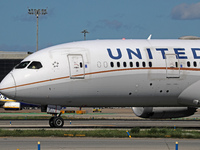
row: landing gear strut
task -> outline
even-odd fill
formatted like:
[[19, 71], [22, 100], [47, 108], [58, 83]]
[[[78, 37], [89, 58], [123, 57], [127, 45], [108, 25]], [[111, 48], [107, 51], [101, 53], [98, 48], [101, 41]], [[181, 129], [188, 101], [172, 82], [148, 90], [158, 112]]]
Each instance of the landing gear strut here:
[[50, 128], [51, 127], [59, 128], [63, 127], [64, 123], [64, 121], [62, 117], [61, 116], [62, 113], [61, 110], [62, 107], [57, 105], [42, 105], [41, 108], [41, 112], [47, 112], [48, 114], [52, 114], [52, 116], [49, 121]]
[[62, 117], [61, 118], [59, 113], [58, 117], [55, 113], [53, 116], [53, 117], [50, 118], [49, 123], [50, 127], [60, 128], [63, 127], [64, 123], [64, 121]]

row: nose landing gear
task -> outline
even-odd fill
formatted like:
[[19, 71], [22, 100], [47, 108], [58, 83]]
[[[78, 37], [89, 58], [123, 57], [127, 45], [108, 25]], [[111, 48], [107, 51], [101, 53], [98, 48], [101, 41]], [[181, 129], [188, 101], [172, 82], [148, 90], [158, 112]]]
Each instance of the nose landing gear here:
[[41, 108], [41, 112], [47, 112], [48, 114], [52, 114], [52, 116], [49, 121], [49, 123], [50, 127], [59, 128], [63, 127], [64, 123], [64, 121], [62, 117], [61, 116], [62, 112], [61, 111], [61, 106], [55, 105], [42, 105]]
[[64, 123], [64, 121], [62, 117], [61, 118], [59, 114], [59, 116], [55, 115], [56, 116], [51, 117], [49, 121], [50, 128], [51, 127], [59, 128], [63, 127]]

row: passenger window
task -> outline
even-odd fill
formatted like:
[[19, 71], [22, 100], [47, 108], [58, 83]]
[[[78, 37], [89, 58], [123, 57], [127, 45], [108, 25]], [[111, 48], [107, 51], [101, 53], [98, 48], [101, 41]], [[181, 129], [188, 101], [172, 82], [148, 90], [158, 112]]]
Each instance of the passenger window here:
[[146, 63], [144, 62], [142, 62], [143, 67], [146, 67]]
[[120, 67], [120, 62], [117, 62], [117, 67]]
[[190, 62], [188, 60], [187, 65], [189, 68], [190, 66]]
[[197, 64], [195, 60], [193, 63], [194, 67], [197, 67]]
[[108, 67], [108, 63], [106, 62], [104, 62], [104, 67], [107, 68]]
[[130, 67], [133, 67], [133, 62], [130, 62]]
[[176, 68], [178, 68], [178, 62], [175, 62]]
[[149, 67], [152, 67], [152, 62], [149, 62]]
[[139, 62], [136, 62], [136, 66], [139, 67]]
[[80, 62], [80, 68], [84, 67], [83, 66], [82, 62]]
[[15, 67], [15, 69], [22, 69], [26, 67], [30, 62], [31, 61], [26, 61], [22, 62]]
[[101, 62], [98, 61], [97, 63], [97, 67], [99, 67], [100, 69], [101, 65]]
[[114, 67], [114, 63], [112, 62], [110, 63], [111, 67]]
[[127, 67], [127, 66], [126, 62], [123, 62], [123, 66], [126, 67]]
[[38, 69], [42, 68], [42, 64], [40, 62], [34, 61], [28, 66], [28, 69]]

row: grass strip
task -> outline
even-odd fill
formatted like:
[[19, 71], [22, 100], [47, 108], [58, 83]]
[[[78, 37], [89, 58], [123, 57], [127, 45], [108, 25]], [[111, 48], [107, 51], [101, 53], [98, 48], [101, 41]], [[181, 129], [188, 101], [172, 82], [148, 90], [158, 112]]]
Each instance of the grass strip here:
[[[105, 137], [112, 138], [128, 138], [127, 130], [104, 130], [106, 129], [100, 130], [53, 130], [47, 130], [43, 129], [37, 130], [22, 130], [16, 129], [18, 130], [12, 130], [0, 129], [0, 137], [10, 136], [13, 137], [61, 137], [97, 137], [101, 138]], [[145, 137], [152, 138], [190, 138], [199, 139], [200, 137], [200, 132], [196, 131], [190, 131], [179, 129], [175, 130], [171, 129], [164, 128], [166, 129], [153, 128], [149, 130], [137, 130], [133, 128], [134, 129], [128, 130], [132, 138], [140, 137], [141, 138]]]
[[2, 116], [1, 115], [0, 120], [26, 120], [24, 119], [29, 120], [34, 120], [35, 119], [39, 120], [42, 119], [40, 120], [45, 119], [50, 119], [51, 116]]

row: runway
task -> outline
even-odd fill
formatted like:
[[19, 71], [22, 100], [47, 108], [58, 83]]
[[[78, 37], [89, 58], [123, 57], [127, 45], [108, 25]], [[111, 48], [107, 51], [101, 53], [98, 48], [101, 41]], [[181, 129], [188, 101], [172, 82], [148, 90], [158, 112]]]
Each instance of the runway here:
[[51, 150], [60, 149], [69, 150], [73, 149], [78, 150], [103, 150], [101, 149], [108, 150], [112, 150], [114, 149], [119, 150], [123, 149], [130, 150], [136, 149], [145, 150], [171, 150], [175, 149], [175, 142], [178, 141], [178, 148], [182, 150], [186, 150], [190, 149], [195, 150], [199, 150], [200, 144], [200, 140], [198, 139], [194, 139], [190, 140], [186, 139], [172, 139], [158, 138], [160, 139], [144, 138], [140, 139], [140, 138], [90, 138], [63, 138], [51, 137], [47, 138], [33, 137], [16, 137], [18, 138], [11, 137], [1, 138], [0, 139], [1, 150], [15, 149], [26, 150], [33, 150], [37, 149], [37, 145], [38, 141], [40, 141], [40, 145], [42, 150]]
[[[200, 129], [200, 120], [189, 120], [185, 121], [181, 120], [135, 120], [123, 120], [119, 119], [121, 120], [65, 120], [65, 123], [63, 129], [82, 128], [88, 128], [86, 129], [93, 128], [129, 128], [138, 127], [143, 128], [162, 127], [169, 127], [174, 128], [174, 126], [182, 128], [191, 129]], [[29, 128], [31, 129], [35, 129], [39, 128], [39, 129], [43, 128], [48, 129], [53, 129], [49, 127], [49, 125], [48, 120], [0, 120], [0, 128], [13, 129], [25, 129]]]
[[[101, 150], [99, 149], [112, 150], [114, 149], [119, 150], [123, 149], [130, 150], [134, 149], [147, 150], [171, 150], [175, 149], [175, 142], [178, 141], [179, 143], [179, 149], [184, 150], [192, 149], [193, 150], [199, 150], [200, 144], [200, 139], [185, 139], [153, 138], [114, 138], [90, 138], [86, 137], [82, 138], [72, 137], [44, 137], [46, 138], [40, 137], [1, 137], [0, 140], [1, 150], [13, 149], [28, 150], [26, 149], [33, 150], [37, 149], [37, 144], [40, 140], [42, 150], [49, 150], [62, 149], [67, 150], [71, 149], [80, 150]], [[73, 116], [73, 118], [78, 118], [80, 119], [65, 120], [64, 128], [53, 128], [53, 130], [88, 130], [99, 129], [103, 128], [110, 129], [129, 129], [135, 127], [145, 128], [160, 127], [169, 127], [174, 128], [174, 124], [177, 128], [196, 129], [200, 129], [200, 121], [194, 119], [199, 117], [199, 112], [197, 115], [190, 118], [187, 121], [183, 120], [147, 120], [139, 119], [135, 117], [129, 112], [117, 114], [111, 113], [110, 112], [106, 114], [98, 114], [90, 115], [92, 114], [80, 115], [67, 115], [69, 116]], [[18, 129], [22, 130], [25, 129], [29, 129], [33, 130], [38, 129], [52, 130], [49, 126], [49, 120], [27, 120], [0, 120], [0, 128], [14, 130]], [[28, 116], [28, 114], [16, 114], [19, 115]], [[99, 118], [97, 119], [82, 119], [85, 118], [94, 118]], [[15, 114], [7, 114], [12, 116]], [[2, 115], [6, 115], [4, 112]], [[36, 115], [35, 113], [30, 115]], [[105, 119], [99, 119], [101, 118], [107, 118]]]
[[[200, 111], [197, 112], [193, 115], [185, 118], [188, 120], [153, 120], [143, 119], [139, 118], [133, 114], [131, 109], [129, 108], [116, 108], [112, 109], [108, 108], [104, 108], [101, 113], [92, 113], [92, 109], [90, 108], [84, 108], [84, 110], [88, 113], [84, 114], [64, 114], [62, 115], [71, 119], [65, 120], [64, 127], [61, 129], [70, 129], [75, 128], [79, 129], [84, 128], [88, 129], [93, 128], [129, 128], [138, 127], [142, 128], [161, 127], [171, 127], [173, 128], [174, 126], [183, 128], [192, 129], [200, 129]], [[50, 115], [45, 113], [41, 113], [40, 110], [30, 110], [10, 111], [6, 111], [2, 109], [0, 109], [0, 117], [4, 116], [13, 117], [23, 116], [24, 120], [0, 120], [0, 128], [17, 129], [28, 129], [26, 128], [35, 129], [39, 128], [51, 129], [49, 126], [49, 121], [48, 119], [42, 120], [33, 120], [25, 119], [25, 118], [29, 118], [31, 116], [41, 116], [41, 117], [45, 116], [46, 118], [50, 118]], [[68, 108], [68, 110], [77, 110], [80, 108]], [[71, 120], [71, 125], [70, 123]]]

